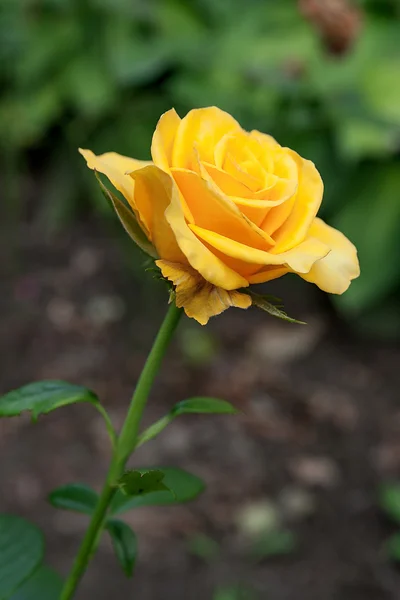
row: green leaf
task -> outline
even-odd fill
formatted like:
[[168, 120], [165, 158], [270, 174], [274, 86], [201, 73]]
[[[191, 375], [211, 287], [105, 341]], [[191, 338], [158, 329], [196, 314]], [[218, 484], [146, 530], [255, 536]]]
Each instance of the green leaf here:
[[239, 411], [234, 406], [225, 400], [209, 397], [192, 397], [194, 398], [187, 399], [177, 403], [171, 410], [171, 416], [178, 416], [184, 414], [235, 414]]
[[160, 470], [152, 470], [140, 471], [136, 470], [128, 471], [119, 479], [118, 484], [124, 494], [130, 496], [137, 496], [159, 491], [169, 491], [169, 488], [163, 483], [164, 473]]
[[0, 600], [5, 600], [30, 576], [39, 565], [42, 560], [44, 551], [44, 542], [42, 533], [39, 529], [24, 519], [11, 515], [0, 515]]
[[385, 543], [384, 548], [386, 556], [395, 561], [398, 562], [400, 561], [400, 534], [399, 532], [392, 535]]
[[263, 310], [268, 313], [272, 316], [276, 317], [291, 323], [301, 324], [305, 324], [304, 322], [294, 319], [290, 317], [284, 312], [280, 306], [271, 302], [271, 298], [276, 298], [266, 295], [260, 295], [250, 290], [243, 291], [251, 297], [253, 305]]
[[147, 442], [155, 437], [165, 429], [169, 423], [171, 423], [173, 419], [173, 415], [168, 414], [157, 421], [147, 428], [139, 437], [137, 442], [136, 447], [138, 447]]
[[400, 525], [400, 484], [396, 483], [391, 484], [381, 484], [379, 491], [379, 502], [380, 506], [386, 514], [396, 522]]
[[290, 554], [296, 549], [297, 543], [296, 537], [292, 532], [285, 530], [281, 530], [279, 529], [260, 536], [254, 545], [252, 552], [253, 557], [259, 560], [265, 558], [283, 555]]
[[95, 174], [103, 194], [113, 207], [119, 219], [125, 230], [131, 238], [142, 251], [154, 258], [158, 258], [158, 255], [154, 247], [150, 242], [145, 234], [132, 210], [125, 205], [120, 199], [107, 188], [101, 180], [97, 172]]
[[57, 488], [50, 493], [48, 498], [50, 503], [57, 508], [74, 511], [91, 515], [95, 509], [98, 499], [98, 494], [93, 489], [83, 484], [73, 483]]
[[390, 293], [394, 293], [399, 283], [399, 271], [397, 258], [400, 254], [400, 203], [397, 191], [400, 185], [400, 171], [396, 162], [388, 163], [367, 163], [359, 167], [353, 176], [351, 185], [346, 193], [351, 202], [346, 202], [332, 220], [332, 224], [347, 236], [357, 248], [361, 269], [361, 276], [353, 281], [346, 293], [340, 296], [332, 296], [332, 300], [341, 311], [347, 312], [350, 317], [359, 315], [363, 311], [372, 310], [381, 311], [382, 299]]
[[[143, 506], [159, 506], [183, 503], [195, 499], [198, 495], [204, 491], [204, 483], [197, 477], [179, 468], [161, 467], [157, 467], [164, 475], [163, 483], [174, 493], [167, 491], [156, 491], [142, 495], [135, 496], [134, 498], [128, 498], [122, 491], [118, 490], [111, 504], [110, 510], [110, 514], [114, 515], [123, 513], [133, 508], [137, 508]], [[141, 471], [145, 472], [148, 470], [144, 469]]]
[[95, 394], [86, 388], [76, 385], [61, 381], [52, 380], [32, 383], [10, 392], [0, 398], [0, 417], [10, 417], [20, 415], [23, 411], [27, 410], [32, 412], [32, 417], [35, 421], [40, 414], [46, 414], [60, 407], [81, 402], [89, 402], [93, 404], [98, 404], [98, 400]]
[[143, 432], [138, 438], [137, 447], [154, 438], [170, 424], [176, 416], [187, 414], [235, 414], [239, 412], [234, 406], [227, 401], [215, 398], [205, 397], [195, 397], [179, 402], [173, 406], [169, 413], [154, 423]]
[[108, 521], [106, 527], [110, 535], [115, 552], [119, 562], [124, 572], [127, 577], [132, 577], [134, 570], [137, 554], [137, 539], [136, 535], [128, 525], [122, 521], [114, 519]]
[[52, 569], [42, 564], [34, 573], [32, 577], [31, 577], [24, 583], [17, 590], [8, 600], [59, 600], [63, 584], [61, 577]]

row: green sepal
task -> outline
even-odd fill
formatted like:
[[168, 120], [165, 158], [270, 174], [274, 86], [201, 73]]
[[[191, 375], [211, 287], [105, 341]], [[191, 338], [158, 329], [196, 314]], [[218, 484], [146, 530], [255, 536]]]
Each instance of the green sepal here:
[[110, 202], [126, 232], [141, 250], [153, 258], [158, 258], [157, 251], [148, 239], [137, 219], [133, 211], [127, 206], [112, 192], [108, 189], [102, 181], [98, 173], [95, 171], [96, 177], [102, 192], [108, 202]]
[[291, 323], [302, 324], [306, 324], [305, 322], [297, 320], [293, 318], [288, 316], [286, 312], [283, 309], [280, 299], [273, 296], [265, 295], [261, 295], [247, 289], [244, 289], [243, 292], [250, 296], [252, 301], [252, 305], [257, 307], [268, 313], [272, 316], [286, 321]]

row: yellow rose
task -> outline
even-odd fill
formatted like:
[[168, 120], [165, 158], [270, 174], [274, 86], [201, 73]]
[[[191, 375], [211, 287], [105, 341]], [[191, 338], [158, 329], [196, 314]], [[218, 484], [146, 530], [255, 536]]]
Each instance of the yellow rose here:
[[155, 249], [161, 273], [175, 285], [177, 306], [184, 306], [186, 314], [203, 324], [212, 316], [220, 313], [230, 306], [248, 308], [252, 302], [251, 297], [242, 290], [252, 284], [267, 282], [292, 271], [330, 293], [342, 294], [359, 274], [359, 268], [356, 249], [345, 236], [316, 217], [323, 195], [323, 182], [314, 164], [287, 148], [283, 148], [270, 136], [257, 131], [245, 132], [232, 116], [215, 107], [191, 110], [182, 120], [173, 109], [161, 116], [153, 136], [151, 151], [153, 162], [140, 161], [113, 153], [96, 156], [89, 150], [80, 150], [90, 168], [105, 174], [130, 205], [144, 233]]

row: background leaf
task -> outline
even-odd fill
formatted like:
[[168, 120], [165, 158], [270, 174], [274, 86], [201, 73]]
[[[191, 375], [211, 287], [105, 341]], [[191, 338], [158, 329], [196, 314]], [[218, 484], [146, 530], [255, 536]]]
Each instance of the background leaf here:
[[110, 535], [117, 558], [124, 572], [127, 577], [132, 577], [134, 570], [137, 554], [137, 540], [136, 535], [128, 525], [122, 521], [115, 519], [107, 521], [106, 528]]
[[204, 491], [204, 483], [197, 477], [179, 468], [163, 467], [158, 467], [164, 474], [163, 482], [173, 493], [166, 491], [157, 491], [132, 498], [127, 498], [121, 491], [117, 491], [111, 504], [110, 511], [111, 515], [120, 514], [128, 510], [142, 506], [159, 506], [186, 502], [195, 499], [198, 495]]
[[52, 380], [50, 381], [41, 381], [29, 384], [8, 393], [0, 397], [0, 417], [6, 417], [17, 416], [27, 410], [32, 412], [32, 418], [35, 419], [41, 414], [46, 414], [60, 407], [81, 402], [89, 402], [96, 405], [98, 402], [97, 396], [92, 392], [84, 387], [60, 381]]
[[38, 528], [24, 519], [11, 515], [0, 515], [0, 600], [7, 600], [12, 593], [18, 587], [32, 574], [39, 565], [42, 560], [44, 551], [44, 542], [42, 533]]
[[63, 586], [63, 581], [58, 573], [46, 566], [40, 566], [34, 573], [8, 600], [58, 600]]
[[54, 507], [62, 509], [70, 510], [91, 515], [96, 507], [98, 496], [96, 492], [85, 484], [75, 483], [71, 483], [53, 490], [49, 495], [49, 501]]

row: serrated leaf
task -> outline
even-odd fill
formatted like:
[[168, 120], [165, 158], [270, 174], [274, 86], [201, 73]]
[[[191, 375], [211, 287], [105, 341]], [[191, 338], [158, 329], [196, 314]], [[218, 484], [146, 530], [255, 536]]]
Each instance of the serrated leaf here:
[[41, 565], [26, 582], [21, 585], [17, 590], [8, 600], [59, 600], [59, 599], [63, 585], [63, 581], [59, 574], [49, 567]]
[[152, 470], [140, 471], [136, 470], [128, 471], [119, 479], [118, 484], [124, 494], [130, 496], [139, 496], [153, 492], [164, 491], [170, 492], [169, 488], [163, 483], [164, 477], [164, 473], [160, 470]]
[[60, 407], [76, 403], [85, 402], [89, 402], [96, 405], [98, 402], [97, 396], [91, 391], [84, 387], [57, 380], [50, 380], [31, 383], [8, 393], [0, 398], [0, 417], [7, 417], [18, 416], [24, 411], [32, 411], [32, 419], [36, 419], [41, 414], [46, 414]]
[[379, 491], [379, 503], [381, 507], [386, 513], [389, 517], [399, 524], [400, 524], [400, 484], [395, 483], [391, 484], [381, 484]]
[[42, 560], [44, 551], [44, 542], [42, 533], [38, 528], [26, 520], [16, 516], [10, 515], [0, 515], [0, 600], [8, 599], [13, 592], [32, 574], [39, 565]]
[[132, 577], [134, 570], [137, 554], [137, 539], [136, 535], [128, 525], [122, 521], [115, 519], [107, 521], [106, 528], [110, 535], [117, 558], [124, 572], [127, 577]]
[[301, 324], [305, 324], [305, 322], [297, 320], [288, 316], [286, 312], [282, 310], [281, 306], [274, 304], [270, 301], [271, 296], [265, 295], [261, 295], [257, 294], [250, 290], [244, 291], [251, 297], [253, 305], [263, 310], [273, 316], [291, 323]]
[[77, 483], [73, 483], [57, 488], [50, 493], [48, 498], [50, 503], [57, 508], [74, 511], [91, 515], [95, 509], [98, 499], [98, 494], [93, 489], [83, 484]]
[[157, 251], [148, 239], [140, 225], [134, 213], [114, 194], [105, 186], [97, 172], [95, 174], [101, 190], [107, 201], [109, 201], [114, 209], [119, 219], [125, 230], [131, 238], [142, 251], [154, 258], [158, 257]]
[[[204, 489], [204, 483], [196, 476], [178, 468], [164, 467], [158, 467], [157, 470], [161, 470], [164, 475], [163, 483], [174, 493], [167, 491], [157, 491], [136, 496], [132, 498], [127, 497], [122, 491], [118, 490], [113, 499], [110, 509], [110, 515], [120, 514], [134, 508], [145, 506], [158, 506], [182, 503], [195, 499]], [[144, 472], [148, 469], [140, 469]]]
[[238, 411], [232, 404], [224, 400], [210, 397], [193, 397], [177, 403], [171, 410], [171, 416], [178, 416], [184, 414], [236, 414]]

